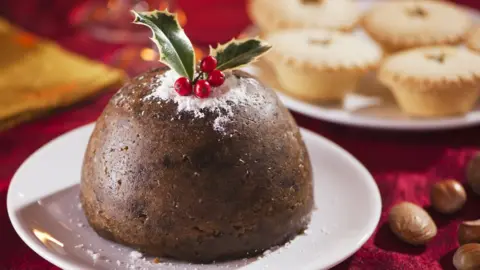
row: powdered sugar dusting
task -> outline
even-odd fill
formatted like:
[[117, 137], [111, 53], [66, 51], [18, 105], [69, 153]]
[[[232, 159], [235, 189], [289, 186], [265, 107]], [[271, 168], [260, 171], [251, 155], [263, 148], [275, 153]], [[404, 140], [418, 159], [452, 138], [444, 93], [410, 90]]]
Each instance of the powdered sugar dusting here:
[[93, 259], [94, 263], [98, 261], [98, 260], [102, 258], [102, 257], [99, 253], [92, 251], [94, 250], [87, 249], [86, 251], [89, 256]]
[[223, 133], [225, 133], [225, 123], [228, 123], [230, 119], [228, 116], [219, 116], [214, 120], [213, 129], [216, 131]]
[[261, 105], [259, 92], [260, 86], [259, 82], [252, 78], [239, 78], [230, 74], [226, 74], [226, 81], [222, 86], [213, 88], [210, 97], [203, 99], [198, 98], [193, 95], [189, 96], [181, 96], [176, 93], [174, 89], [174, 83], [180, 77], [175, 71], [169, 70], [159, 77], [157, 82], [161, 84], [150, 94], [144, 99], [159, 99], [165, 101], [171, 100], [178, 105], [177, 112], [192, 112], [195, 118], [205, 118], [205, 111], [209, 111], [218, 115], [214, 122], [213, 127], [216, 132], [226, 133], [225, 124], [231, 121], [231, 117], [234, 115], [233, 106], [244, 104], [248, 104], [252, 106]]
[[143, 254], [137, 251], [132, 251], [131, 253], [130, 251], [129, 257], [133, 259], [139, 259], [143, 257]]

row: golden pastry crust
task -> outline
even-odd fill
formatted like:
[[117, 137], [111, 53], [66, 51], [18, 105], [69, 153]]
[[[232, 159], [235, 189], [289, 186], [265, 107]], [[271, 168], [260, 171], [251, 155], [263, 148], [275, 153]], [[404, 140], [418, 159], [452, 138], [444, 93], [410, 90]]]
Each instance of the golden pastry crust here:
[[467, 46], [471, 49], [477, 52], [480, 52], [480, 26], [476, 26], [470, 35], [467, 42]]
[[324, 28], [333, 30], [348, 31], [352, 30], [356, 26], [361, 14], [355, 2], [351, 0], [323, 0], [313, 1], [297, 0], [250, 0], [248, 7], [248, 11], [251, 18], [264, 32], [272, 32], [280, 29], [297, 28]]
[[475, 105], [479, 97], [478, 87], [468, 88], [464, 88], [452, 87], [447, 90], [434, 92], [435, 91], [417, 91], [418, 89], [397, 86], [391, 89], [394, 96], [400, 107], [404, 112], [405, 114], [416, 117], [423, 117], [427, 118], [432, 117], [441, 117], [453, 115], [459, 115], [468, 113]]
[[378, 74], [380, 80], [389, 87], [396, 98], [401, 108], [409, 115], [427, 117], [432, 117], [466, 113], [473, 107], [479, 97], [480, 75], [480, 56], [467, 50], [449, 46], [437, 46], [420, 48], [406, 51], [395, 54], [386, 59], [380, 68]]
[[424, 47], [406, 51], [395, 54], [386, 59], [379, 70], [379, 76], [383, 81], [391, 83], [397, 83], [414, 86], [414, 87], [424, 91], [434, 91], [439, 90], [453, 86], [462, 87], [471, 87], [480, 84], [480, 56], [470, 52], [466, 49], [462, 49], [451, 46], [437, 46], [433, 47]]
[[391, 52], [407, 49], [415, 47], [436, 45], [457, 44], [464, 39], [471, 27], [471, 19], [466, 11], [462, 8], [453, 4], [441, 1], [426, 0], [422, 1], [408, 0], [404, 1], [395, 1], [378, 4], [369, 11], [365, 16], [363, 20], [363, 25], [372, 38], [381, 43], [385, 50]]
[[382, 52], [380, 48], [372, 42], [367, 41], [350, 34], [332, 31], [317, 29], [298, 29], [296, 30], [285, 30], [276, 32], [267, 36], [266, 39], [273, 47], [272, 51], [267, 55], [267, 59], [277, 63], [289, 65], [299, 70], [326, 71], [357, 71], [362, 72], [370, 70], [377, 67], [382, 56]]
[[365, 73], [377, 67], [382, 57], [382, 50], [374, 43], [361, 39], [350, 34], [318, 29], [293, 29], [275, 32], [267, 36], [266, 40], [273, 45], [272, 51], [266, 56], [266, 60], [270, 62], [277, 73], [278, 79], [284, 90], [296, 97], [310, 102], [337, 101], [343, 99], [346, 93], [354, 90], [357, 82]]

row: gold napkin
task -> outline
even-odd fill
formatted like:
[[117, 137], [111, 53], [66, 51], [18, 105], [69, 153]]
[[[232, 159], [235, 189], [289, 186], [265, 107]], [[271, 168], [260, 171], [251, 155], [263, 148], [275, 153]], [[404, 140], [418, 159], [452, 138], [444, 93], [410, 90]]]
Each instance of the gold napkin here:
[[0, 19], [0, 131], [49, 112], [55, 108], [67, 106], [98, 93], [110, 86], [121, 84], [126, 77], [122, 71], [111, 68], [67, 51], [52, 42], [44, 40], [10, 25], [7, 21]]

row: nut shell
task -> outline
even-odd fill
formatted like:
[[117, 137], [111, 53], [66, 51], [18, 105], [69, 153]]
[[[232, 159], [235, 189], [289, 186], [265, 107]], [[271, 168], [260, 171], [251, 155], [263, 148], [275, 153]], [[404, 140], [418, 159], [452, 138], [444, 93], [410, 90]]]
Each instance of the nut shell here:
[[460, 210], [465, 204], [467, 199], [467, 195], [465, 190], [462, 185], [458, 182], [454, 180], [447, 180], [436, 183], [431, 190], [430, 197], [431, 203], [435, 210], [441, 213], [446, 214], [451, 214], [456, 212]]
[[480, 243], [480, 218], [479, 220], [469, 221], [465, 221], [459, 225], [458, 232], [458, 240], [461, 245], [463, 245], [469, 243]]
[[402, 240], [413, 245], [422, 245], [426, 243], [436, 236], [437, 232], [437, 228], [434, 222], [428, 213], [422, 208], [412, 203], [407, 202], [403, 202], [396, 205], [390, 210], [389, 219], [390, 227], [394, 234]]
[[480, 195], [480, 154], [476, 154], [469, 162], [467, 166], [467, 172], [466, 170], [467, 179], [468, 183], [472, 189], [476, 194]]
[[453, 264], [457, 270], [475, 270], [480, 269], [480, 244], [473, 243], [467, 244], [460, 247], [456, 252], [453, 258]]

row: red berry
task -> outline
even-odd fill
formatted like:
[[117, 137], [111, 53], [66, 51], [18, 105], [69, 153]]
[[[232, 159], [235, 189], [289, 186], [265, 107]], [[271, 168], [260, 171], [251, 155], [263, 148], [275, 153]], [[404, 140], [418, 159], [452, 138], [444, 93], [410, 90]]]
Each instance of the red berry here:
[[217, 66], [217, 60], [212, 56], [206, 56], [201, 62], [200, 67], [203, 72], [208, 73], [212, 72]]
[[192, 92], [192, 87], [189, 80], [185, 77], [181, 77], [175, 81], [174, 88], [177, 93], [182, 96], [187, 96], [191, 94]]
[[224, 73], [218, 70], [214, 70], [209, 74], [208, 81], [210, 85], [216, 87], [220, 86], [224, 83], [225, 79], [225, 77]]
[[200, 98], [205, 98], [209, 96], [211, 92], [211, 87], [209, 83], [205, 80], [200, 80], [195, 84], [194, 89], [195, 95]]

